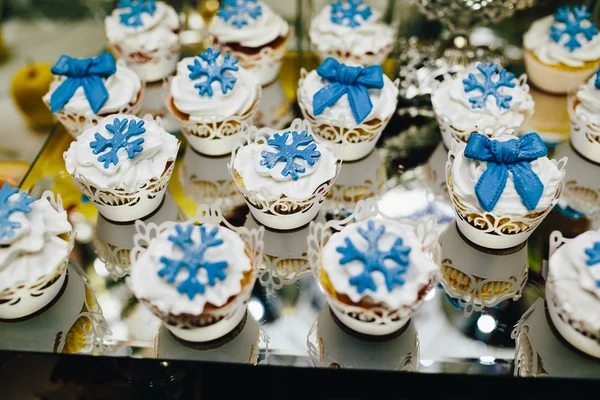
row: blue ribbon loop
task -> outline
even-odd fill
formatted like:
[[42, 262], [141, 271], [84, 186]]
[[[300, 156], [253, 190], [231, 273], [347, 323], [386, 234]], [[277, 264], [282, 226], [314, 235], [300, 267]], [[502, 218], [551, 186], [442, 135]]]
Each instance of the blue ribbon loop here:
[[320, 115], [326, 108], [334, 105], [343, 95], [347, 94], [351, 109], [354, 117], [357, 124], [361, 123], [369, 114], [373, 107], [369, 94], [368, 89], [382, 89], [384, 85], [382, 66], [357, 67], [347, 66], [329, 57], [318, 67], [317, 72], [321, 77], [331, 83], [319, 90], [313, 97], [313, 111], [315, 115]]
[[476, 160], [487, 162], [487, 168], [481, 176], [475, 187], [475, 191], [481, 206], [485, 211], [489, 212], [493, 210], [502, 194], [509, 176], [509, 171], [513, 176], [513, 180], [516, 190], [527, 209], [531, 211], [535, 209], [544, 191], [544, 186], [531, 167], [530, 162], [547, 155], [547, 150], [541, 138], [535, 133], [530, 133], [518, 138], [502, 142], [490, 139], [483, 135], [474, 132], [470, 137], [464, 152], [465, 157]]
[[56, 90], [52, 93], [50, 101], [51, 112], [56, 112], [62, 109], [67, 102], [71, 99], [79, 87], [83, 87], [85, 95], [93, 112], [97, 114], [107, 100], [109, 96], [108, 92], [104, 84], [103, 79], [113, 75], [116, 71], [116, 65], [113, 55], [107, 51], [94, 58], [78, 59], [66, 55], [62, 55], [50, 71], [55, 75], [59, 75], [67, 77]]

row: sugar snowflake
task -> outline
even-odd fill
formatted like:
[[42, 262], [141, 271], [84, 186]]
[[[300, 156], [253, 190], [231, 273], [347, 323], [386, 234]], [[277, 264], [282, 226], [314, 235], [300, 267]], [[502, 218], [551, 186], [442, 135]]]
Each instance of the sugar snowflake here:
[[[306, 130], [299, 133], [296, 131], [292, 131], [292, 142], [287, 144], [288, 137], [290, 132], [285, 132], [282, 134], [275, 134], [272, 139], [267, 140], [267, 144], [276, 147], [279, 151], [275, 153], [267, 151], [262, 151], [261, 155], [263, 159], [260, 161], [260, 165], [265, 166], [270, 169], [274, 167], [280, 161], [286, 163], [281, 173], [284, 176], [289, 176], [294, 180], [298, 180], [298, 173], [305, 173], [305, 167], [295, 162], [296, 157], [302, 159], [312, 166], [321, 155], [316, 149], [316, 145], [311, 137]], [[302, 149], [299, 146], [307, 146]]]
[[[358, 233], [368, 242], [368, 247], [366, 251], [362, 252], [357, 249], [349, 237], [345, 237], [345, 243], [346, 247], [339, 247], [335, 250], [342, 255], [340, 262], [341, 265], [357, 260], [364, 264], [364, 269], [362, 273], [349, 279], [350, 284], [356, 286], [359, 294], [368, 289], [374, 292], [377, 290], [375, 282], [372, 277], [372, 273], [377, 271], [384, 275], [386, 286], [388, 291], [392, 291], [394, 285], [402, 286], [405, 282], [402, 277], [405, 273], [409, 264], [409, 260], [408, 256], [411, 250], [409, 246], [404, 246], [402, 238], [397, 238], [390, 250], [385, 251], [379, 250], [379, 241], [385, 232], [385, 226], [382, 225], [376, 228], [374, 221], [370, 220], [367, 224], [367, 230], [358, 227]], [[387, 267], [384, 263], [385, 260], [392, 260], [398, 265], [394, 267]]]
[[600, 242], [594, 242], [593, 247], [585, 249], [585, 254], [588, 256], [587, 265], [590, 266], [600, 263]]
[[[341, 25], [348, 26], [352, 28], [356, 28], [366, 21], [372, 14], [371, 8], [369, 6], [363, 5], [363, 0], [347, 0], [346, 6], [342, 0], [337, 0], [331, 4], [331, 21], [336, 24]], [[358, 19], [358, 17], [362, 18], [362, 21]]]
[[143, 13], [147, 13], [153, 15], [156, 9], [155, 0], [121, 0], [119, 4], [119, 8], [129, 8], [129, 10], [121, 14], [120, 15], [120, 22], [124, 25], [134, 27], [138, 27], [143, 26], [142, 18], [141, 17]]
[[117, 165], [119, 161], [118, 152], [122, 148], [126, 150], [129, 159], [134, 158], [135, 153], [143, 151], [141, 144], [144, 142], [144, 138], [140, 138], [130, 141], [129, 140], [134, 136], [142, 134], [147, 130], [143, 127], [144, 120], [137, 121], [134, 119], [129, 120], [129, 125], [125, 131], [127, 125], [128, 119], [126, 118], [121, 119], [115, 118], [112, 124], [105, 125], [105, 128], [114, 135], [108, 139], [104, 137], [99, 133], [95, 133], [95, 141], [90, 142], [90, 146], [93, 150], [93, 154], [98, 154], [110, 147], [109, 151], [99, 156], [97, 160], [103, 164], [104, 168], [108, 168], [111, 164]]
[[[572, 52], [576, 49], [582, 47], [577, 36], [582, 33], [588, 41], [598, 34], [596, 24], [589, 21], [592, 16], [589, 12], [586, 6], [572, 7], [567, 6], [558, 9], [554, 16], [555, 22], [564, 24], [564, 27], [560, 26], [552, 25], [550, 36], [557, 44], [565, 34], [570, 38], [563, 45]], [[588, 20], [590, 26], [583, 27], [581, 23]]]
[[217, 64], [218, 59], [221, 54], [219, 50], [215, 51], [210, 47], [204, 52], [199, 54], [199, 57], [207, 63], [205, 68], [196, 57], [194, 63], [187, 66], [190, 71], [189, 79], [197, 79], [203, 77], [208, 78], [204, 81], [196, 84], [193, 86], [198, 89], [201, 96], [206, 95], [213, 97], [212, 83], [216, 81], [220, 83], [223, 95], [233, 88], [237, 78], [225, 73], [228, 71], [238, 71], [238, 59], [234, 58], [232, 59], [229, 53], [226, 53], [221, 63]]
[[0, 240], [9, 239], [15, 236], [15, 231], [21, 227], [21, 223], [17, 221], [11, 221], [10, 218], [12, 214], [19, 212], [24, 213], [28, 213], [32, 211], [30, 204], [34, 202], [35, 199], [24, 192], [20, 193], [17, 197], [10, 200], [10, 198], [19, 192], [18, 188], [13, 188], [8, 185], [8, 183], [4, 183], [0, 190]]
[[222, 5], [219, 9], [217, 15], [224, 20], [234, 26], [239, 28], [248, 25], [248, 20], [251, 19], [255, 20], [262, 15], [262, 10], [261, 5], [257, 4], [257, 0], [224, 0]]
[[168, 239], [184, 252], [180, 259], [176, 260], [165, 257], [161, 257], [160, 262], [165, 266], [157, 273], [161, 277], [166, 277], [168, 283], [174, 283], [177, 276], [182, 269], [188, 270], [188, 277], [182, 282], [177, 287], [178, 292], [186, 294], [190, 300], [194, 298], [196, 294], [204, 294], [205, 290], [205, 285], [198, 280], [198, 274], [200, 269], [204, 269], [207, 275], [208, 285], [214, 286], [217, 280], [224, 280], [226, 276], [225, 270], [229, 264], [225, 261], [210, 262], [206, 258], [206, 252], [209, 248], [223, 245], [223, 240], [216, 237], [218, 233], [218, 227], [216, 227], [208, 233], [205, 226], [200, 226], [200, 244], [194, 244], [191, 236], [196, 225], [190, 224], [184, 228], [180, 225], [176, 225], [176, 235], [170, 235]]
[[464, 88], [465, 92], [470, 92], [474, 90], [479, 90], [482, 94], [479, 96], [470, 97], [469, 100], [473, 109], [486, 108], [486, 101], [489, 96], [493, 96], [496, 100], [497, 107], [509, 109], [512, 96], [503, 94], [499, 92], [500, 87], [514, 88], [516, 83], [512, 81], [515, 79], [514, 74], [510, 73], [506, 70], [502, 69], [498, 72], [500, 66], [487, 62], [484, 64], [480, 64], [477, 68], [482, 74], [484, 78], [484, 82], [479, 82], [473, 73], [469, 73], [468, 78], [463, 80]]

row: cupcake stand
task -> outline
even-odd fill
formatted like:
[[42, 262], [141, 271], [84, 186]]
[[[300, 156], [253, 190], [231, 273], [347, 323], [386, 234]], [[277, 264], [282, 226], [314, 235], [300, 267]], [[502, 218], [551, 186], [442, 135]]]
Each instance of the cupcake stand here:
[[[600, 383], [600, 361], [575, 350], [556, 333], [544, 303], [549, 235], [559, 229], [566, 238], [599, 226], [600, 165], [583, 156], [566, 139], [564, 113], [553, 110], [568, 104], [567, 97], [535, 94], [536, 114], [524, 129], [544, 134], [553, 159], [569, 158], [562, 193], [544, 221], [519, 244], [492, 249], [473, 242], [458, 227], [453, 203], [446, 184], [449, 149], [444, 146], [428, 97], [436, 81], [446, 74], [456, 74], [474, 60], [502, 60], [517, 76], [524, 72], [521, 52], [516, 44], [481, 42], [490, 36], [472, 28], [507, 18], [508, 25], [522, 17], [528, 23], [552, 12], [555, 7], [526, 0], [504, 1], [415, 0], [365, 3], [380, 8], [385, 22], [398, 21], [399, 37], [412, 30], [411, 18], [420, 18], [421, 25], [430, 30], [426, 17], [440, 20], [448, 33], [431, 42], [401, 38], [383, 70], [400, 88], [400, 103], [371, 151], [361, 152], [357, 160], [340, 162], [329, 191], [320, 192], [304, 224], [288, 230], [265, 227], [265, 219], [278, 217], [249, 206], [244, 187], [231, 175], [231, 155], [207, 156], [194, 151], [175, 125], [171, 131], [182, 141], [161, 207], [137, 221], [115, 222], [100, 216], [94, 207], [81, 201], [81, 193], [64, 169], [63, 152], [68, 149], [73, 137], [59, 125], [54, 128], [20, 187], [37, 197], [46, 189], [60, 192], [77, 235], [65, 285], [53, 303], [40, 313], [16, 322], [0, 321], [0, 362], [18, 352], [83, 353], [103, 356], [83, 358], [94, 365], [78, 369], [85, 377], [106, 376], [150, 399], [157, 392], [176, 398], [192, 396], [214, 384], [217, 398], [243, 398], [251, 395], [314, 398], [381, 398], [385, 392], [408, 398], [473, 398], [526, 395], [529, 399], [547, 391], [556, 398], [580, 398], [575, 393]], [[189, 220], [202, 224], [211, 219], [234, 230], [261, 231], [262, 254], [253, 277], [254, 287], [246, 292], [238, 311], [218, 322], [207, 341], [187, 335], [193, 323], [170, 327], [133, 294], [130, 283], [131, 252], [158, 233], [158, 226]], [[394, 313], [366, 301], [368, 313], [342, 306], [328, 294], [316, 267], [321, 259], [323, 226], [331, 233], [339, 231], [351, 220], [361, 221], [371, 217], [409, 224], [440, 269], [411, 312]], [[310, 52], [307, 31], [311, 19], [329, 1], [294, 1], [298, 19], [278, 79], [264, 87], [253, 124], [282, 131], [303, 114], [294, 98], [302, 70], [311, 71], [319, 65], [318, 56]], [[160, 82], [146, 85], [145, 111], [162, 115], [163, 89]], [[555, 382], [551, 379], [520, 379], [526, 376], [590, 380]], [[524, 21], [513, 28], [521, 34], [527, 27]], [[286, 7], [268, 2], [278, 12]]]

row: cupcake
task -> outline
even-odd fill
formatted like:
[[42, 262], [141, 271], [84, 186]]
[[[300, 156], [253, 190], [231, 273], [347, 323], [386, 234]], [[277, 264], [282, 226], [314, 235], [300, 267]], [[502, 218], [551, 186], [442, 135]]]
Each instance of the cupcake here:
[[592, 15], [584, 5], [572, 7], [568, 6], [558, 9], [554, 15], [547, 16], [534, 22], [524, 36], [524, 59], [528, 75], [535, 86], [547, 92], [558, 94], [565, 94], [572, 88], [585, 81], [600, 65], [600, 38], [596, 24], [591, 22]]
[[173, 169], [180, 141], [162, 128], [160, 120], [142, 119], [129, 115], [117, 114], [105, 118], [99, 122], [98, 126], [91, 127], [83, 131], [64, 154], [66, 169], [79, 189], [92, 201], [100, 213], [106, 218], [113, 221], [132, 221], [148, 215], [158, 208], [162, 201]]
[[535, 133], [529, 133], [520, 138], [506, 136], [490, 139], [478, 133], [472, 133], [464, 150], [450, 152], [446, 170], [446, 180], [450, 197], [454, 205], [460, 232], [471, 242], [490, 249], [508, 249], [523, 243], [557, 203], [563, 188], [564, 168], [568, 159], [564, 158], [558, 162], [547, 159], [547, 149], [539, 136]]
[[39, 200], [4, 183], [0, 189], [0, 319], [19, 319], [38, 312], [54, 300], [61, 291], [67, 275], [66, 271], [69, 255], [73, 246], [72, 227], [62, 206], [60, 197], [55, 201], [51, 192], [45, 192]]
[[548, 312], [557, 331], [566, 341], [579, 350], [596, 358], [600, 358], [600, 233], [595, 231], [588, 231], [567, 242], [552, 254], [549, 260], [549, 268], [546, 289], [546, 295], [548, 306]]
[[463, 146], [467, 143], [472, 132], [484, 133], [489, 137], [499, 136], [503, 134], [517, 134], [520, 127], [534, 114], [534, 103], [529, 91], [529, 87], [526, 82], [527, 78], [524, 74], [518, 80], [515, 75], [495, 64], [487, 63], [469, 66], [464, 72], [452, 77], [448, 76], [432, 91], [431, 100], [445, 145], [448, 149], [452, 149], [452, 142], [458, 142]]
[[180, 123], [181, 129], [191, 146], [197, 151], [204, 154], [214, 156], [227, 154], [231, 152], [236, 142], [236, 135], [241, 131], [242, 123], [252, 119], [258, 106], [261, 92], [260, 84], [254, 75], [238, 65], [238, 60], [228, 53], [221, 55], [220, 51], [210, 48], [196, 57], [185, 58], [177, 64], [177, 75], [172, 78], [167, 99], [167, 106]]
[[275, 229], [288, 230], [297, 228], [306, 224], [316, 216], [339, 172], [340, 166], [339, 158], [326, 143], [315, 141], [309, 123], [296, 118], [289, 129], [280, 132], [267, 128], [258, 129], [254, 127], [247, 129], [243, 138], [233, 152], [229, 169], [253, 216], [262, 224]]
[[454, 222], [440, 236], [440, 243], [442, 250], [442, 272], [440, 282], [448, 296], [452, 298], [457, 306], [462, 309], [467, 316], [484, 309], [494, 307], [507, 300], [515, 301], [520, 298], [528, 277], [528, 249], [525, 243], [509, 250], [492, 250], [471, 244], [461, 236]]
[[240, 65], [256, 75], [263, 86], [272, 82], [277, 78], [283, 58], [287, 51], [287, 43], [290, 36], [290, 29], [286, 21], [278, 15], [264, 2], [255, 0], [224, 0], [208, 28], [213, 41], [213, 46], [225, 52], [229, 52], [235, 58], [240, 59]]
[[343, 63], [355, 63], [363, 66], [376, 65], [381, 65], [390, 53], [396, 40], [395, 30], [389, 25], [380, 22], [381, 15], [379, 11], [364, 4], [362, 0], [350, 0], [346, 2], [336, 0], [325, 6], [317, 16], [311, 22], [309, 33], [310, 40], [313, 47], [323, 62], [329, 56]]
[[302, 70], [298, 90], [298, 103], [303, 115], [311, 124], [316, 135], [335, 143], [345, 143], [343, 160], [351, 161], [360, 159], [368, 155], [374, 148], [379, 137], [395, 112], [398, 99], [398, 91], [397, 84], [384, 75], [381, 66], [360, 67], [342, 64], [331, 58], [327, 58], [317, 69], [308, 73]]
[[587, 83], [576, 88], [569, 93], [568, 102], [569, 115], [571, 126], [571, 142], [576, 151], [589, 160], [596, 163], [600, 163], [600, 74], [596, 73]]
[[[340, 322], [355, 331], [369, 335], [386, 335], [396, 332], [406, 324], [424, 300], [439, 272], [439, 267], [431, 258], [428, 250], [417, 236], [415, 226], [390, 220], [368, 218], [364, 220], [346, 224], [340, 231], [332, 234], [327, 238], [319, 237], [317, 233], [329, 231], [328, 226], [311, 225], [311, 233], [308, 238], [309, 248], [309, 258], [315, 276], [323, 288], [332, 311]], [[318, 248], [315, 255], [315, 244]]]
[[135, 114], [139, 112], [142, 103], [143, 85], [137, 75], [123, 63], [116, 63], [111, 53], [106, 52], [94, 58], [77, 59], [63, 54], [50, 71], [56, 76], [50, 87], [49, 92], [43, 97], [43, 101], [72, 136], [76, 137], [82, 130], [91, 125], [97, 125], [100, 120], [108, 115], [120, 113]]
[[179, 17], [173, 7], [163, 2], [151, 0], [121, 0], [118, 7], [105, 20], [105, 35], [111, 50], [120, 58], [124, 59], [141, 79], [146, 82], [155, 82], [165, 78], [174, 72], [180, 51], [179, 35], [180, 23]]
[[[250, 297], [261, 258], [245, 240], [253, 236], [262, 241], [262, 231], [246, 231], [244, 238], [240, 237], [235, 231], [211, 222], [206, 222], [199, 226], [192, 221], [183, 223], [169, 223], [158, 226], [155, 238], [138, 239], [132, 255], [132, 263], [129, 283], [133, 294], [166, 324], [167, 328], [176, 336], [186, 341], [197, 342], [211, 341], [225, 335], [234, 329], [242, 320], [246, 314], [246, 304]], [[140, 240], [148, 240], [147, 249], [140, 249]]]

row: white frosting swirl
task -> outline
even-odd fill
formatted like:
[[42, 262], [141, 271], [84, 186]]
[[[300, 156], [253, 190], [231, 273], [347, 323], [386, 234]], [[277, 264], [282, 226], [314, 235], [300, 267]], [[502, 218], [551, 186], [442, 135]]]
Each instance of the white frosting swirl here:
[[131, 51], [138, 50], [149, 52], [159, 50], [166, 50], [178, 43], [179, 39], [178, 35], [175, 31], [179, 30], [180, 24], [179, 17], [173, 8], [165, 3], [160, 1], [155, 3], [156, 9], [153, 15], [146, 13], [141, 14], [142, 25], [137, 27], [129, 26], [121, 23], [120, 18], [121, 14], [127, 13], [130, 8], [117, 8], [113, 10], [112, 14], [105, 18], [105, 31], [108, 42], [112, 44], [116, 44]]
[[312, 44], [318, 52], [340, 51], [358, 55], [369, 53], [375, 54], [391, 44], [395, 41], [395, 33], [393, 28], [386, 24], [379, 22], [381, 15], [379, 11], [371, 7], [372, 12], [371, 16], [359, 26], [354, 28], [347, 26], [334, 23], [331, 20], [331, 5], [327, 5], [321, 11], [311, 22], [309, 34], [310, 40]]
[[120, 149], [117, 154], [119, 159], [117, 165], [111, 164], [108, 168], [104, 168], [104, 164], [98, 161], [98, 157], [107, 151], [94, 155], [89, 143], [95, 141], [95, 134], [99, 133], [106, 138], [110, 138], [114, 135], [106, 129], [106, 124], [112, 124], [115, 119], [124, 119], [140, 121], [136, 116], [118, 114], [104, 118], [98, 125], [84, 130], [70, 146], [64, 155], [67, 172], [76, 179], [82, 177], [100, 190], [108, 190], [121, 189], [131, 193], [151, 180], [158, 180], [165, 172], [168, 162], [174, 162], [178, 151], [179, 141], [153, 120], [145, 120], [143, 127], [147, 130], [142, 134], [132, 138], [144, 138], [142, 145], [143, 150], [130, 159], [125, 149]]
[[600, 125], [600, 90], [595, 87], [596, 74], [594, 74], [585, 85], [582, 85], [577, 92], [577, 97], [579, 101], [575, 109], [577, 115], [584, 118], [585, 121], [598, 125]]
[[[9, 241], [4, 241], [0, 247], [0, 291], [9, 288], [14, 287], [18, 284], [31, 284], [41, 277], [53, 274], [56, 268], [68, 257], [70, 250], [70, 242], [58, 236], [70, 233], [72, 229], [64, 210], [57, 211], [46, 199], [40, 199], [30, 204], [32, 211], [28, 213], [14, 213], [9, 220], [21, 222], [21, 225]], [[11, 196], [9, 201], [13, 201], [19, 194]]]
[[[412, 226], [393, 221], [372, 218], [361, 222], [348, 225], [339, 232], [333, 234], [323, 249], [322, 258], [322, 268], [327, 274], [332, 285], [336, 292], [347, 295], [353, 302], [358, 303], [364, 299], [369, 299], [375, 302], [385, 304], [390, 308], [395, 309], [405, 306], [412, 306], [418, 299], [419, 293], [424, 286], [429, 284], [435, 276], [439, 268], [435, 262], [422, 251], [422, 244], [415, 234]], [[402, 239], [404, 246], [410, 247], [409, 262], [405, 273], [402, 277], [405, 281], [404, 285], [394, 285], [390, 292], [387, 288], [384, 275], [377, 271], [371, 273], [371, 278], [375, 281], [376, 291], [366, 290], [358, 294], [357, 287], [349, 283], [351, 278], [360, 275], [364, 270], [364, 264], [358, 260], [351, 261], [343, 265], [339, 263], [343, 255], [336, 251], [338, 247], [347, 247], [344, 240], [348, 237], [359, 251], [364, 252], [368, 249], [368, 242], [359, 234], [358, 229], [368, 231], [368, 221], [374, 221], [376, 230], [381, 225], [385, 225], [385, 232], [378, 242], [378, 250], [383, 251], [389, 251], [398, 238]], [[390, 269], [399, 266], [392, 260], [385, 260], [384, 265]]]
[[[578, 34], [577, 39], [582, 46], [571, 51], [564, 45], [569, 39], [569, 35], [563, 35], [558, 43], [553, 40], [550, 36], [551, 28], [555, 23], [553, 14], [535, 21], [524, 35], [524, 48], [533, 52], [538, 59], [544, 64], [553, 65], [563, 64], [572, 67], [580, 67], [584, 66], [585, 62], [596, 61], [600, 59], [600, 34], [595, 35], [589, 42], [583, 34]], [[590, 26], [591, 22], [586, 20], [581, 23], [582, 27], [586, 27]], [[564, 28], [564, 23], [556, 23], [557, 27]]]
[[[373, 107], [371, 111], [364, 120], [363, 123], [374, 119], [384, 120], [392, 115], [396, 109], [398, 94], [398, 88], [385, 74], [383, 75], [384, 85], [383, 89], [368, 89], [370, 99], [372, 103]], [[313, 99], [314, 95], [322, 88], [329, 85], [330, 82], [320, 77], [316, 70], [312, 70], [305, 78], [302, 84], [298, 89], [298, 95], [302, 102], [314, 116]], [[332, 121], [343, 118], [348, 125], [357, 125], [353, 115], [347, 95], [345, 93], [333, 106], [326, 108], [324, 112], [317, 117], [327, 119]], [[352, 64], [345, 64], [350, 66]]]
[[[167, 238], [171, 235], [176, 234], [175, 228], [168, 229], [152, 241], [147, 250], [131, 265], [130, 280], [131, 288], [136, 298], [147, 300], [163, 312], [178, 315], [183, 313], [195, 315], [201, 315], [207, 303], [217, 307], [224, 306], [232, 296], [238, 295], [242, 289], [241, 282], [244, 277], [244, 273], [252, 269], [252, 264], [245, 251], [245, 245], [242, 239], [233, 231], [219, 226], [216, 238], [223, 240], [223, 245], [208, 248], [205, 253], [205, 259], [209, 262], [215, 262], [224, 261], [228, 264], [225, 270], [226, 276], [225, 280], [217, 280], [214, 286], [209, 286], [206, 270], [200, 269], [197, 275], [198, 281], [206, 286], [203, 294], [198, 293], [191, 299], [184, 293], [180, 293], [176, 287], [189, 277], [189, 271], [183, 267], [176, 276], [174, 283], [168, 283], [166, 278], [159, 277], [158, 273], [165, 265], [160, 262], [161, 256], [176, 260], [182, 257], [183, 251]], [[191, 236], [194, 244], [201, 244], [200, 228], [196, 225]], [[210, 233], [216, 226], [208, 223], [202, 224], [206, 229]], [[187, 222], [179, 225], [185, 228], [193, 223]]]
[[[281, 172], [286, 163], [280, 161], [271, 169], [260, 165], [263, 151], [278, 152], [276, 148], [265, 143], [251, 143], [239, 149], [234, 159], [233, 168], [242, 178], [245, 188], [260, 197], [268, 197], [264, 200], [272, 200], [277, 199], [284, 195], [289, 198], [299, 200], [307, 199], [324, 183], [334, 178], [337, 172], [337, 161], [332, 151], [326, 144], [314, 141], [320, 154], [318, 161], [312, 166], [302, 159], [296, 158], [295, 162], [305, 167], [307, 171], [298, 174], [298, 179], [294, 180], [287, 176], [282, 176]], [[292, 143], [292, 135], [290, 134], [286, 143]]]
[[[564, 171], [559, 170], [555, 161], [551, 160], [546, 157], [540, 157], [529, 164], [544, 186], [544, 190], [535, 210], [529, 211], [517, 191], [510, 171], [504, 190], [494, 208], [493, 213], [497, 215], [521, 217], [532, 212], [538, 212], [546, 210], [552, 203], [564, 176]], [[464, 156], [464, 149], [455, 154], [452, 172], [453, 191], [462, 198], [467, 207], [483, 211], [475, 192], [475, 186], [483, 173], [487, 168], [487, 162], [470, 159]], [[503, 136], [495, 139], [499, 141], [515, 140], [513, 136]]]
[[550, 259], [548, 282], [552, 282], [551, 287], [558, 300], [560, 307], [568, 314], [568, 318], [578, 322], [581, 321], [587, 329], [600, 336], [600, 287], [597, 283], [600, 279], [600, 264], [587, 265], [588, 257], [584, 250], [593, 248], [595, 242], [600, 242], [600, 233], [595, 231], [588, 231], [569, 241], [555, 252]]
[[[194, 59], [200, 60], [201, 65], [205, 67], [207, 63], [198, 57], [189, 57], [182, 60], [178, 63], [176, 76], [172, 78], [170, 91], [175, 105], [178, 110], [189, 115], [190, 120], [200, 121], [213, 120], [217, 117], [222, 120], [234, 115], [241, 115], [250, 108], [256, 99], [260, 83], [255, 75], [238, 65], [238, 71], [226, 71], [224, 75], [237, 78], [233, 88], [223, 95], [220, 82], [216, 81], [211, 84], [213, 96], [199, 95], [199, 89], [193, 85], [206, 81], [207, 77], [193, 79], [189, 77], [190, 71], [187, 67], [193, 64]], [[220, 63], [224, 59], [222, 54], [216, 62]]]
[[289, 30], [289, 26], [285, 20], [271, 9], [268, 5], [261, 1], [258, 1], [258, 5], [261, 7], [262, 13], [257, 19], [247, 17], [248, 24], [241, 27], [237, 27], [227, 22], [217, 14], [213, 19], [209, 27], [209, 33], [222, 43], [238, 43], [243, 46], [254, 48], [265, 46], [279, 37], [287, 37]]
[[[117, 63], [116, 72], [107, 78], [103, 79], [104, 85], [110, 95], [97, 114], [102, 115], [110, 114], [118, 111], [127, 105], [135, 102], [140, 95], [140, 91], [142, 86], [141, 81], [137, 74], [122, 63]], [[69, 101], [64, 105], [63, 110], [68, 113], [81, 114], [91, 117], [95, 115], [85, 94], [83, 87], [79, 87]], [[54, 92], [62, 83], [67, 77], [58, 75], [51, 84], [49, 92], [44, 96], [44, 100], [49, 104], [51, 96]]]
[[527, 84], [520, 84], [519, 80], [513, 78], [514, 88], [502, 87], [498, 89], [499, 94], [513, 96], [508, 109], [502, 108], [497, 105], [495, 97], [488, 95], [484, 108], [472, 108], [468, 98], [481, 95], [480, 91], [476, 90], [466, 93], [463, 81], [471, 72], [479, 82], [484, 82], [483, 74], [477, 69], [477, 65], [472, 65], [462, 73], [447, 78], [432, 92], [431, 101], [436, 114], [446, 116], [451, 122], [453, 126], [460, 130], [478, 130], [483, 131], [486, 127], [495, 129], [501, 126], [508, 128], [518, 128], [534, 114], [534, 103]]

